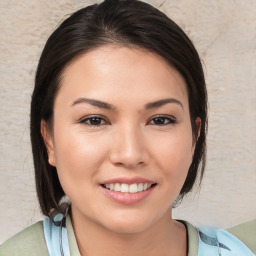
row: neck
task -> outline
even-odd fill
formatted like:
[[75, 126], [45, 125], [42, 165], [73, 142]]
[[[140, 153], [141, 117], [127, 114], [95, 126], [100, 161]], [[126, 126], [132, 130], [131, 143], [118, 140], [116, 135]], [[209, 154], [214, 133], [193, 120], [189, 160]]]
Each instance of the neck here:
[[186, 229], [184, 225], [172, 219], [171, 210], [156, 223], [142, 231], [134, 233], [125, 233], [115, 232], [104, 227], [99, 224], [92, 221], [83, 215], [73, 212], [71, 217], [75, 235], [78, 246], [81, 256], [111, 256], [115, 255], [130, 256], [139, 256], [144, 255], [151, 256], [155, 255], [164, 256], [169, 256], [173, 255], [182, 256], [187, 256], [187, 244]]

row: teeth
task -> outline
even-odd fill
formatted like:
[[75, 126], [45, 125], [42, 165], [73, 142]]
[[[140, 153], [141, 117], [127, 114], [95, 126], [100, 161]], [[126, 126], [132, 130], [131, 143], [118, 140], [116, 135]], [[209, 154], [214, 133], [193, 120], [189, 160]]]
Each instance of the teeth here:
[[152, 184], [144, 183], [145, 184], [141, 183], [137, 184], [136, 183], [132, 184], [128, 185], [130, 184], [121, 183], [123, 184], [117, 183], [113, 183], [115, 184], [104, 184], [104, 187], [112, 191], [115, 191], [125, 193], [134, 193], [141, 192], [148, 189], [152, 186]]
[[114, 186], [114, 191], [120, 192], [121, 191], [121, 187], [119, 183], [116, 183]]
[[143, 183], [139, 183], [141, 184], [138, 184], [138, 192], [144, 191], [143, 190]]
[[128, 192], [129, 191], [129, 187], [128, 184], [121, 184], [121, 192]]
[[129, 187], [129, 192], [132, 193], [137, 193], [138, 192], [138, 188], [137, 184], [131, 184]]

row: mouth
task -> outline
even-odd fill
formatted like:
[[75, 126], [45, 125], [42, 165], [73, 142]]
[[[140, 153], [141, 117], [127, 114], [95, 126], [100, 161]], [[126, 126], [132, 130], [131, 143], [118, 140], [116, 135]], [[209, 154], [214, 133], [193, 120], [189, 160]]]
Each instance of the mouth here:
[[113, 201], [120, 204], [127, 205], [134, 205], [139, 203], [143, 203], [151, 194], [154, 194], [155, 188], [158, 183], [143, 177], [134, 176], [136, 177], [119, 177], [103, 181], [100, 185], [104, 194]]
[[105, 184], [101, 184], [102, 187], [108, 190], [117, 192], [134, 194], [135, 193], [142, 192], [150, 189], [151, 188], [156, 186], [158, 184], [156, 183], [135, 183], [131, 184], [123, 183], [109, 183]]

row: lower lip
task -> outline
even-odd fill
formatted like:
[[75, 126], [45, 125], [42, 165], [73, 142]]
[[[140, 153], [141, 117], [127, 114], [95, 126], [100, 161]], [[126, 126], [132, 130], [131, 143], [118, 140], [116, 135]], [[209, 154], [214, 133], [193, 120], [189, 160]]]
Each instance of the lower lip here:
[[156, 186], [153, 186], [147, 190], [135, 193], [125, 193], [109, 190], [101, 186], [105, 195], [114, 201], [119, 203], [122, 204], [129, 205], [136, 204], [144, 200], [151, 194], [155, 187]]

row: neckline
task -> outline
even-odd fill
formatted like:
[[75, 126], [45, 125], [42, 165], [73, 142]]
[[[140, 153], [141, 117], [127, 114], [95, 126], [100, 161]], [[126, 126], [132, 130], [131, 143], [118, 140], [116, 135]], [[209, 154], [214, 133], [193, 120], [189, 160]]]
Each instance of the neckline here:
[[[198, 234], [197, 230], [193, 225], [186, 221], [182, 220], [176, 220], [181, 223], [185, 226], [187, 234], [187, 245], [188, 251], [187, 256], [197, 256], [198, 254]], [[69, 247], [71, 255], [74, 255], [81, 256], [80, 252], [79, 251], [74, 232], [70, 216], [68, 215], [67, 214], [66, 223], [67, 231], [68, 235]]]
[[197, 256], [198, 254], [198, 242], [199, 244], [198, 237], [198, 232], [196, 228], [190, 223], [186, 221], [182, 220], [177, 220], [177, 219], [175, 220], [181, 223], [185, 226], [187, 233], [187, 250], [188, 248], [187, 256]]

